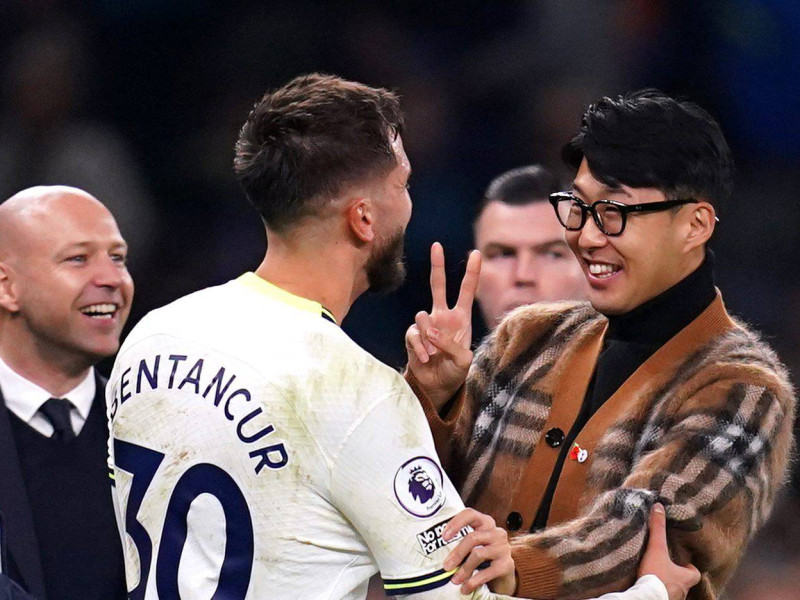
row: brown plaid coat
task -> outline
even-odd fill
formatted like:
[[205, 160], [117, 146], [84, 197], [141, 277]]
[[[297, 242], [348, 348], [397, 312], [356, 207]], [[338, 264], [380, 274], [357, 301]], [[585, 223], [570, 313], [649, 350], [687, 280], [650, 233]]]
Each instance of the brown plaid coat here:
[[704, 578], [690, 593], [690, 600], [714, 600], [733, 571], [750, 538], [767, 517], [777, 489], [783, 482], [791, 451], [795, 395], [783, 366], [769, 347], [753, 333], [729, 317], [719, 296], [703, 313], [649, 358], [590, 419], [574, 442], [589, 453], [583, 462], [566, 460], [556, 488], [546, 531], [528, 535], [560, 449], [545, 444], [546, 433], [557, 428], [567, 433], [579, 411], [603, 343], [607, 320], [585, 303], [562, 303], [524, 307], [511, 314], [477, 350], [466, 384], [446, 415], [439, 416], [409, 374], [409, 383], [420, 398], [445, 467], [468, 505], [493, 516], [500, 525], [518, 529], [513, 548], [520, 583], [515, 595], [532, 598], [582, 598], [628, 587], [633, 582], [646, 539], [649, 509], [656, 500], [666, 504], [671, 547], [675, 560], [695, 563]]

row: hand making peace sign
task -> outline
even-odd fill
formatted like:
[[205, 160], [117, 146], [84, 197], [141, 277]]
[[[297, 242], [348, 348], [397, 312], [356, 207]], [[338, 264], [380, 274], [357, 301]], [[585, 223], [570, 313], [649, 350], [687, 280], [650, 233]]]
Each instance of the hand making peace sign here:
[[480, 274], [481, 256], [476, 249], [470, 253], [456, 304], [453, 308], [447, 307], [444, 253], [441, 244], [437, 242], [431, 246], [431, 272], [430, 281], [433, 303], [431, 312], [420, 311], [415, 318], [415, 324], [408, 329], [405, 337], [408, 356], [408, 367], [423, 391], [438, 409], [442, 408], [464, 382], [472, 360], [471, 341], [472, 330], [471, 325], [472, 306]]

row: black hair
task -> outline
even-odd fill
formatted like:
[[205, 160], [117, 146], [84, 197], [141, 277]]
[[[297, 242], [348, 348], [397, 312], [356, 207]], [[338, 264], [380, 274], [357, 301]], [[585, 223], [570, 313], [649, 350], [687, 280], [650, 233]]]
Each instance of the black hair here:
[[495, 177], [488, 186], [478, 207], [476, 215], [476, 222], [488, 204], [495, 201], [514, 206], [523, 206], [537, 202], [546, 201], [550, 194], [561, 190], [560, 183], [553, 173], [541, 165], [535, 164], [511, 169]]
[[577, 169], [585, 156], [589, 168], [595, 178], [613, 188], [622, 184], [635, 188], [657, 188], [668, 198], [693, 198], [707, 200], [717, 209], [731, 196], [733, 185], [733, 162], [729, 148], [718, 123], [708, 112], [692, 102], [672, 98], [657, 89], [645, 89], [614, 98], [605, 97], [590, 105], [583, 116], [580, 131], [562, 148], [562, 157], [567, 164]]

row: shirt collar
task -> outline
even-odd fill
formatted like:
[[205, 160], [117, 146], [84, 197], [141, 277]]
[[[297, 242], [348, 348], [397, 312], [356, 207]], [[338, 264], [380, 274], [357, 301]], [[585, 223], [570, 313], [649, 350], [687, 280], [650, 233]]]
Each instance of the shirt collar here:
[[[0, 385], [7, 408], [11, 410], [26, 422], [34, 416], [44, 402], [51, 398], [52, 394], [17, 373], [0, 358]], [[83, 419], [88, 417], [96, 392], [96, 381], [93, 366], [87, 373], [86, 377], [74, 388], [61, 397], [69, 399], [76, 408]]]
[[240, 276], [236, 281], [261, 294], [279, 301], [304, 311], [314, 313], [329, 321], [337, 324], [336, 320], [332, 313], [318, 302], [295, 295], [274, 285], [252, 272], [247, 272]]

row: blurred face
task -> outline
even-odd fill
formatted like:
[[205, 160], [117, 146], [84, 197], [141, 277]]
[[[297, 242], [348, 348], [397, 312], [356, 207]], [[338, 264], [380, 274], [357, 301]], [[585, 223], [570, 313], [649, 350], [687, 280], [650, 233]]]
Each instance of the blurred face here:
[[403, 258], [403, 248], [405, 231], [410, 219], [412, 209], [408, 186], [408, 182], [411, 172], [410, 162], [404, 150], [401, 138], [398, 134], [392, 145], [397, 161], [397, 166], [382, 180], [377, 183], [372, 193], [380, 226], [376, 225], [379, 231], [371, 254], [366, 265], [367, 277], [370, 290], [381, 293], [388, 292], [398, 288], [404, 281], [406, 272]]
[[[615, 237], [603, 235], [590, 216], [580, 231], [566, 231], [567, 242], [578, 259], [589, 285], [589, 300], [599, 312], [609, 315], [625, 314], [665, 291], [685, 277], [696, 267], [684, 249], [687, 218], [692, 206], [682, 206], [677, 212], [669, 211], [628, 215], [627, 224], [622, 234]], [[632, 204], [665, 201], [665, 195], [658, 190], [650, 188], [633, 188], [623, 185], [618, 188], [611, 188], [594, 178], [584, 158], [573, 184], [574, 194], [587, 204], [603, 199]]]
[[9, 275], [8, 293], [4, 295], [3, 305], [12, 315], [9, 326], [28, 343], [50, 355], [57, 354], [90, 364], [117, 351], [121, 332], [129, 313], [133, 294], [133, 284], [125, 264], [127, 247], [111, 214], [100, 203], [89, 197], [74, 194], [60, 196], [41, 210], [32, 211], [21, 219], [13, 234], [17, 237], [15, 248], [4, 261]]
[[488, 204], [480, 215], [475, 227], [476, 247], [484, 257], [476, 297], [484, 319], [489, 327], [495, 327], [508, 311], [519, 306], [536, 302], [586, 298], [589, 287], [581, 268], [566, 243], [563, 229], [548, 202], [542, 201], [523, 206], [515, 206], [496, 201]]

